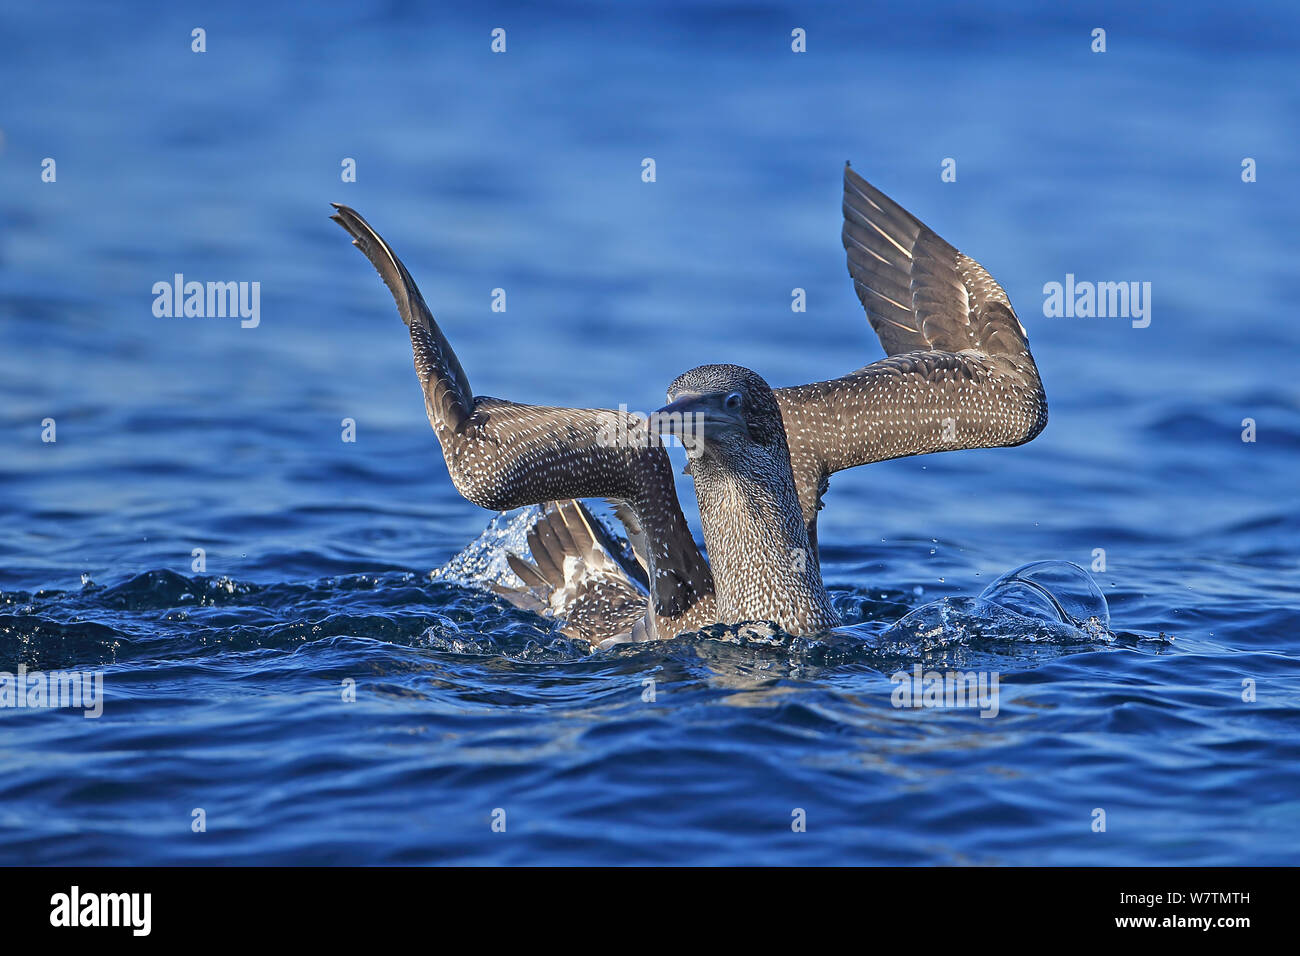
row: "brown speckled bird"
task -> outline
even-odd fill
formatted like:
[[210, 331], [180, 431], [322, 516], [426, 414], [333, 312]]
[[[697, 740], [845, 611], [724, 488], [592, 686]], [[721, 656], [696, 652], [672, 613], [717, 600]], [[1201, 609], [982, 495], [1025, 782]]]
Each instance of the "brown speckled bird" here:
[[[838, 623], [822, 583], [817, 552], [817, 514], [832, 474], [855, 465], [947, 450], [1018, 445], [1034, 438], [1047, 422], [1047, 403], [1024, 330], [1002, 289], [977, 262], [962, 254], [845, 165], [842, 237], [856, 291], [888, 357], [832, 381], [772, 390], [757, 373], [732, 365], [703, 366], [681, 375], [669, 388], [670, 404], [646, 421], [627, 412], [524, 405], [472, 393], [467, 377], [406, 268], [379, 235], [352, 209], [335, 203], [335, 216], [385, 281], [409, 330], [426, 409], [457, 491], [473, 503], [497, 512], [540, 503], [545, 511], [529, 533], [531, 560], [510, 556], [521, 587], [497, 589], [514, 603], [556, 617], [566, 633], [594, 644], [667, 638], [715, 623], [770, 622], [795, 635], [823, 632]], [[699, 552], [678, 503], [670, 460], [657, 435], [672, 432], [687, 446], [709, 561]], [[627, 559], [602, 525], [576, 499], [608, 499], [627, 532], [635, 559]]]

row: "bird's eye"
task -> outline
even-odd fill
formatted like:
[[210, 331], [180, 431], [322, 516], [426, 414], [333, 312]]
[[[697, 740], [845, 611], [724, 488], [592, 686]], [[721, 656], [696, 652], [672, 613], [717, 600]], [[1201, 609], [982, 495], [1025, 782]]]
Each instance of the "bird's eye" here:
[[725, 403], [725, 407], [730, 410], [736, 410], [740, 408], [742, 404], [742, 395], [738, 392], [732, 392], [726, 396]]

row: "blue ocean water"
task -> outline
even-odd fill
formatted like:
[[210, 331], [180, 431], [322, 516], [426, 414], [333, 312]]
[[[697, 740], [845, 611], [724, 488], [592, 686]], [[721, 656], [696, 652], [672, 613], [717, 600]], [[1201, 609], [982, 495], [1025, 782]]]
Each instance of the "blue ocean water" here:
[[[0, 669], [102, 671], [104, 713], [0, 708], [0, 863], [715, 863], [1280, 864], [1300, 862], [1300, 578], [1297, 574], [1300, 326], [1294, 319], [1299, 14], [1293, 6], [1084, 4], [1062, 12], [1013, 3], [723, 5], [646, 2], [541, 6], [318, 3], [303, 11], [171, 4], [3, 4], [0, 34]], [[1049, 642], [971, 633], [933, 648], [837, 659], [713, 635], [583, 656], [536, 619], [477, 590], [429, 578], [493, 517], [455, 494], [425, 419], [404, 329], [375, 273], [328, 218], [330, 200], [356, 206], [400, 252], [480, 392], [530, 402], [654, 409], [679, 371], [711, 360], [746, 364], [778, 386], [836, 376], [882, 356], [847, 278], [840, 240], [840, 176], [845, 159], [1003, 282], [1029, 332], [1052, 410], [1047, 430], [1029, 446], [891, 461], [835, 476], [820, 523], [824, 572], [846, 617], [872, 636], [929, 601], [972, 599], [1003, 571], [1040, 559], [1090, 567], [1110, 606], [1112, 638]], [[1000, 713], [893, 707], [891, 675], [919, 664], [999, 673]], [[1151, 282], [1151, 323], [1043, 315], [1044, 284], [1077, 280]], [[155, 317], [153, 284], [187, 279], [260, 282], [260, 320]], [[791, 313], [791, 289], [806, 289], [807, 313]]]

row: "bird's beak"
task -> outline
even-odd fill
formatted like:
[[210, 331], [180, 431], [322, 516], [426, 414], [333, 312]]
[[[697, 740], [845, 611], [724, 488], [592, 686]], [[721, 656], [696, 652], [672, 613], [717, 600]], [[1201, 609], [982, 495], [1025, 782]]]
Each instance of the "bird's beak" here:
[[699, 393], [686, 393], [650, 415], [650, 429], [658, 433], [674, 435], [685, 444], [703, 438], [707, 414], [707, 396]]

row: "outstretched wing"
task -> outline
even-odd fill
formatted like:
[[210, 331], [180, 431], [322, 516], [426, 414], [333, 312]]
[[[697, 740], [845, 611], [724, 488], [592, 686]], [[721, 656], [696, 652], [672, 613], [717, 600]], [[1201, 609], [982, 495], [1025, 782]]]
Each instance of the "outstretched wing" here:
[[855, 290], [887, 355], [926, 350], [957, 352], [970, 349], [989, 354], [1028, 356], [1028, 338], [1003, 289], [979, 263], [960, 252], [846, 165], [844, 179], [842, 240]]
[[452, 348], [435, 321], [416, 284], [405, 267], [388, 245], [364, 219], [350, 207], [332, 202], [337, 211], [331, 218], [351, 234], [353, 242], [368, 258], [394, 297], [400, 316], [408, 327], [413, 347], [416, 370], [424, 392], [428, 417], [440, 441], [462, 430], [474, 410], [474, 399], [468, 380]]
[[1046, 400], [1025, 332], [1002, 288], [978, 262], [964, 255], [845, 165], [842, 238], [854, 287], [888, 357], [835, 380], [776, 390], [786, 426], [801, 506], [815, 545], [816, 514], [832, 473], [846, 468], [892, 458], [950, 450], [1018, 445], [1035, 437], [1047, 423]]
[[666, 452], [642, 420], [624, 412], [524, 405], [485, 396], [473, 397], [466, 375], [406, 268], [387, 244], [360, 215], [348, 207], [336, 204], [334, 217], [373, 264], [392, 293], [401, 316], [409, 328], [417, 374], [423, 390], [427, 415], [441, 446], [453, 484], [467, 500], [496, 512], [568, 498], [608, 498], [624, 503], [651, 544], [649, 579], [657, 635], [667, 637], [714, 621], [712, 575], [690, 533], [676, 496], [672, 467]]

